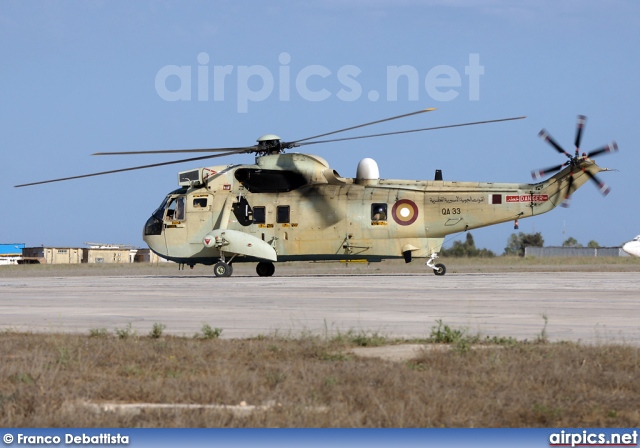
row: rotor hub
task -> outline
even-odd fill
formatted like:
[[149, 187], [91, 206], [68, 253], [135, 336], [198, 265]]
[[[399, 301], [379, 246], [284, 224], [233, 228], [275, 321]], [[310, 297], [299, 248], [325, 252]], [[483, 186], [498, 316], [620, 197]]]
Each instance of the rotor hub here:
[[280, 137], [274, 134], [266, 134], [257, 139], [258, 144], [257, 147], [258, 152], [268, 154], [277, 154], [282, 152], [282, 148], [281, 141]]

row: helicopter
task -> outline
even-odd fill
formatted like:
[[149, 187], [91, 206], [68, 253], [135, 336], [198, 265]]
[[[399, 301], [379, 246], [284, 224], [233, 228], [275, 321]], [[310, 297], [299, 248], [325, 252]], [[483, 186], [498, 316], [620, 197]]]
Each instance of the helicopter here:
[[[460, 182], [443, 180], [442, 171], [437, 169], [433, 180], [405, 180], [381, 179], [377, 162], [370, 158], [360, 160], [354, 178], [343, 177], [318, 155], [285, 151], [301, 146], [517, 120], [526, 117], [517, 117], [342, 138], [320, 139], [335, 134], [435, 110], [429, 108], [288, 142], [273, 133], [257, 138], [257, 144], [244, 147], [114, 152], [100, 152], [93, 155], [107, 155], [208, 153], [204, 156], [17, 185], [21, 187], [241, 154], [255, 154], [255, 164], [231, 164], [203, 167], [178, 172], [178, 188], [166, 195], [161, 203], [144, 224], [143, 239], [158, 256], [192, 268], [197, 264], [212, 265], [215, 277], [232, 276], [234, 262], [255, 262], [257, 275], [267, 278], [275, 273], [275, 262], [298, 261], [360, 261], [377, 262], [387, 259], [427, 259], [426, 264], [438, 277], [446, 274], [446, 265], [436, 262], [446, 236], [478, 228], [511, 221], [517, 226], [518, 220], [548, 212], [559, 205], [568, 206], [571, 194], [591, 179], [605, 196], [611, 189], [597, 177], [598, 172], [610, 170], [598, 166], [591, 157], [619, 150], [615, 141], [588, 153], [580, 153], [580, 143], [586, 116], [578, 116], [574, 155], [567, 152], [544, 129], [538, 135], [569, 160], [564, 163], [531, 173], [537, 183]], [[557, 173], [545, 180], [539, 180], [551, 173]]]
[[634, 239], [623, 244], [622, 249], [627, 253], [630, 255], [636, 256], [640, 257], [640, 235], [639, 235], [634, 238]]

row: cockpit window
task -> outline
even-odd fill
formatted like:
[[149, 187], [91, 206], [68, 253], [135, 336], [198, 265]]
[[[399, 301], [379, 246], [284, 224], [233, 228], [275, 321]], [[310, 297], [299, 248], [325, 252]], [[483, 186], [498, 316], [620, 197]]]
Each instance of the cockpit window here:
[[172, 196], [178, 195], [182, 195], [186, 194], [188, 189], [186, 187], [182, 187], [171, 192], [166, 196], [160, 206], [153, 212], [152, 216], [160, 220], [164, 219], [167, 204], [172, 198]]
[[166, 220], [171, 221], [177, 221], [185, 219], [185, 196], [178, 196], [170, 199], [167, 207]]

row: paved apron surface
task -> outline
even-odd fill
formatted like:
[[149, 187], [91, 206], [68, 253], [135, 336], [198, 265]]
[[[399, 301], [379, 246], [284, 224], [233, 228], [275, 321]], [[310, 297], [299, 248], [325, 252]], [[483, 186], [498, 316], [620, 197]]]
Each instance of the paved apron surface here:
[[166, 325], [165, 333], [192, 336], [205, 324], [223, 329], [222, 337], [248, 337], [275, 333], [297, 335], [304, 331], [319, 334], [353, 331], [375, 332], [392, 337], [428, 337], [437, 319], [454, 328], [466, 328], [469, 332], [492, 336], [511, 336], [521, 339], [535, 339], [541, 332], [547, 319], [546, 333], [551, 340], [640, 343], [640, 279], [637, 273], [563, 273], [448, 274], [441, 278], [431, 275], [361, 275], [276, 277], [234, 276], [230, 278], [165, 276], [14, 278], [0, 279], [0, 329], [40, 332], [88, 332], [92, 329], [123, 329], [129, 324], [141, 335], [147, 334], [155, 322]]

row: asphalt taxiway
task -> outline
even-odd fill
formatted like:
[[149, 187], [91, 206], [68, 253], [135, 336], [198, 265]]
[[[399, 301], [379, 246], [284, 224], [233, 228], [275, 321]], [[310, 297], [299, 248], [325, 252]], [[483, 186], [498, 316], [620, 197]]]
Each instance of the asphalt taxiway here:
[[223, 329], [222, 337], [233, 338], [278, 334], [295, 336], [305, 332], [321, 335], [352, 331], [381, 334], [388, 337], [427, 338], [438, 320], [449, 326], [488, 336], [506, 336], [532, 340], [545, 333], [550, 340], [567, 340], [594, 343], [623, 343], [640, 344], [640, 277], [637, 272], [527, 273], [448, 274], [442, 277], [431, 275], [330, 275], [279, 277], [234, 276], [230, 277], [164, 275], [160, 276], [99, 276], [0, 278], [0, 330], [77, 333], [103, 328], [111, 332], [129, 326], [140, 335], [147, 334], [156, 322], [166, 325], [165, 333], [192, 336], [205, 324]]

